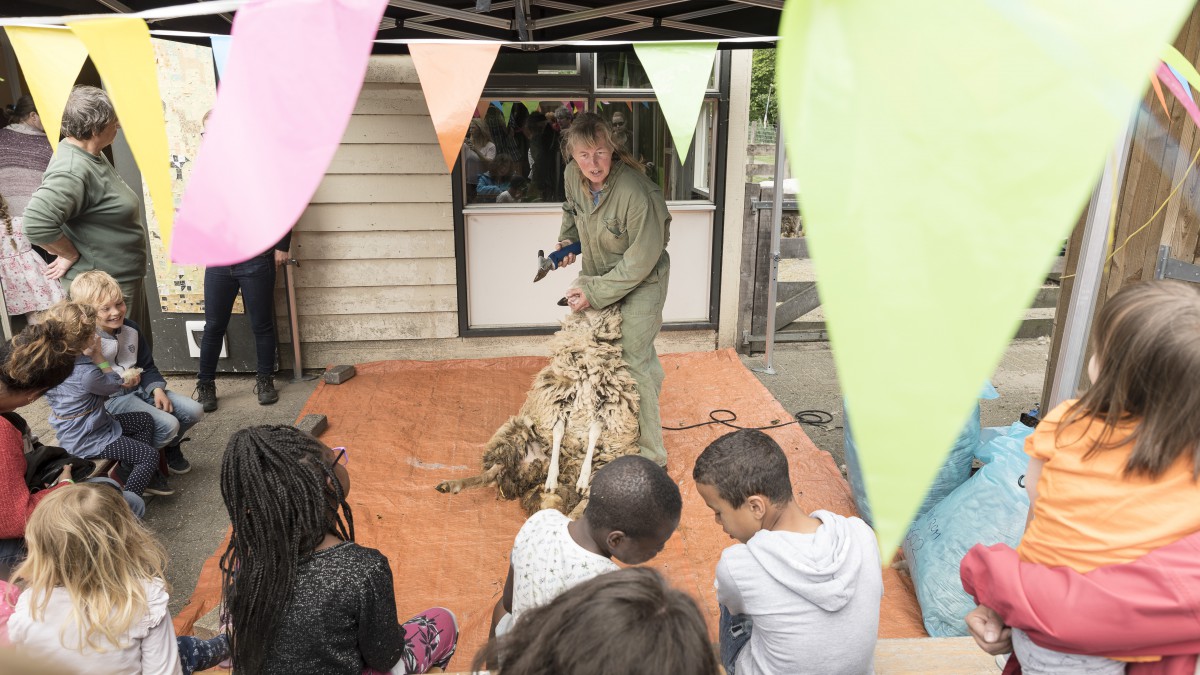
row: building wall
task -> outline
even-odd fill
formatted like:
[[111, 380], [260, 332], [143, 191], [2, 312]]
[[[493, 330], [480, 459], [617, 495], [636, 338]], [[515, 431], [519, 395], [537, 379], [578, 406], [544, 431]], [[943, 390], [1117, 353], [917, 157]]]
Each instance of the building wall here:
[[[372, 56], [361, 95], [341, 145], [322, 184], [295, 229], [293, 251], [300, 264], [295, 276], [302, 355], [306, 367], [387, 359], [441, 359], [544, 354], [547, 336], [459, 338], [450, 172], [446, 170], [416, 73], [408, 56]], [[657, 344], [662, 352], [710, 350], [717, 346], [715, 330], [662, 332]], [[744, 119], [748, 105], [748, 92], [743, 92], [735, 111], [728, 173], [739, 185], [744, 153]], [[292, 352], [283, 284], [277, 293], [282, 361], [290, 368]], [[726, 209], [726, 237], [739, 245], [742, 189], [728, 191], [733, 210]], [[726, 265], [722, 277], [734, 276], [733, 311], [727, 313], [723, 297], [721, 318], [736, 321], [737, 250], [723, 259], [735, 261], [733, 271]], [[734, 82], [745, 80], [748, 89], [749, 55], [735, 57]], [[742, 60], [744, 74], [737, 74]]]

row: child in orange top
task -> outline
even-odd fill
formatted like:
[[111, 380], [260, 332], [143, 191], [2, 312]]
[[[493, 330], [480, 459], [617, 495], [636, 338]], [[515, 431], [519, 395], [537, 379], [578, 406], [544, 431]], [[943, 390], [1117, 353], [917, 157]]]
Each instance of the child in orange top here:
[[[1030, 520], [1017, 552], [1022, 560], [1049, 566], [1067, 566], [1082, 574], [1102, 566], [1129, 562], [1200, 530], [1200, 335], [1200, 293], [1185, 283], [1157, 280], [1125, 287], [1107, 303], [1097, 319], [1089, 374], [1093, 386], [1077, 400], [1067, 401], [1051, 411], [1027, 440], [1025, 450], [1031, 457], [1025, 481], [1030, 500]], [[1013, 630], [1013, 645], [1024, 672], [1030, 675], [1062, 673], [1125, 673], [1125, 663], [1098, 657], [1063, 654], [1036, 645], [1021, 631]]]

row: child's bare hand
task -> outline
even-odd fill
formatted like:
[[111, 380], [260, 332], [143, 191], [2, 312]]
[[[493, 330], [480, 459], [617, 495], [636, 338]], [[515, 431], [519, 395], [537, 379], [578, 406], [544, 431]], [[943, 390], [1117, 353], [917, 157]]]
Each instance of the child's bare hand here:
[[966, 615], [965, 622], [970, 633], [980, 648], [989, 654], [996, 655], [1012, 652], [1011, 633], [1011, 628], [1007, 627], [998, 613], [986, 606], [978, 606]]
[[141, 378], [139, 373], [126, 380], [122, 385], [123, 388], [128, 389], [132, 389], [137, 387], [140, 383]]
[[168, 396], [164, 390], [160, 388], [155, 388], [154, 393], [155, 407], [167, 413], [173, 413], [173, 406]]
[[99, 334], [94, 334], [87, 347], [83, 349], [82, 354], [92, 358], [93, 361], [97, 363], [103, 362], [104, 359], [101, 353], [101, 339]]

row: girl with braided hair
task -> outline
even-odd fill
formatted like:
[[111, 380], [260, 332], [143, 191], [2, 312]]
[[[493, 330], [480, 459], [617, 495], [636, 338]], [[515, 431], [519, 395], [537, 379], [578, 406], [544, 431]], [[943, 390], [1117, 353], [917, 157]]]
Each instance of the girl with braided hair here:
[[316, 439], [290, 426], [257, 426], [240, 430], [231, 437], [221, 465], [221, 493], [233, 527], [230, 542], [221, 560], [223, 604], [231, 626], [232, 667], [241, 675], [282, 674], [359, 675], [367, 670], [397, 673], [423, 673], [434, 667], [445, 669], [455, 649], [458, 635], [454, 615], [442, 608], [429, 609], [403, 624], [398, 624], [392, 573], [387, 558], [377, 550], [355, 544], [352, 511], [346, 500], [350, 487], [346, 448], [331, 449]]

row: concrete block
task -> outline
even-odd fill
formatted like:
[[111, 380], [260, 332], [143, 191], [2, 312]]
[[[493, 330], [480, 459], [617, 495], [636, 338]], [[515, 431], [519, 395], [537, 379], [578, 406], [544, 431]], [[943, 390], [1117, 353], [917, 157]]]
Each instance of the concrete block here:
[[221, 608], [219, 604], [195, 621], [193, 628], [193, 635], [198, 638], [206, 640], [216, 636], [220, 633], [220, 613]]
[[299, 422], [295, 424], [295, 427], [315, 437], [319, 436], [322, 433], [328, 428], [328, 421], [326, 416], [321, 414], [307, 414]]
[[347, 381], [356, 375], [356, 368], [352, 365], [339, 365], [329, 368], [324, 374], [324, 381], [329, 384], [338, 385]]

